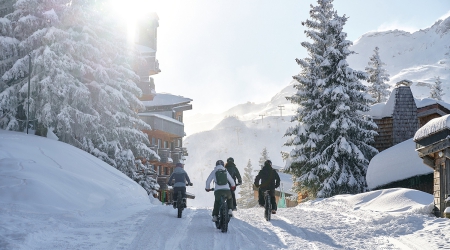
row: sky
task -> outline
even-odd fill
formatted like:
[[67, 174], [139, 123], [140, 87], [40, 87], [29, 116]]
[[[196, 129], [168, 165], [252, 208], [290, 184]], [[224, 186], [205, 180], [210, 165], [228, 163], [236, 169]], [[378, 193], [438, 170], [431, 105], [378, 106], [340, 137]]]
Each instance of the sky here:
[[[277, 1], [261, 0], [232, 0], [152, 1], [132, 0], [126, 2], [155, 10], [159, 17], [157, 58], [162, 72], [154, 76], [157, 92], [168, 92], [193, 99], [193, 111], [185, 112], [187, 116], [199, 113], [220, 113], [236, 105], [248, 102], [262, 103], [269, 100], [277, 92], [289, 84], [293, 76], [301, 71], [294, 59], [307, 57], [306, 50], [299, 44], [307, 40], [301, 22], [309, 18], [310, 3], [316, 5], [316, 1], [294, 0]], [[450, 0], [395, 0], [362, 1], [334, 0], [334, 6], [340, 15], [346, 14], [349, 18], [344, 30], [348, 35], [347, 39], [353, 41], [365, 33], [372, 31], [383, 31], [393, 29], [400, 29], [412, 32], [429, 27], [440, 18], [450, 15]]]
[[[197, 192], [195, 199], [187, 199], [188, 207], [183, 212], [182, 218], [177, 218], [176, 210], [148, 196], [143, 188], [123, 174], [91, 155], [67, 144], [52, 139], [10, 131], [0, 130], [0, 245], [0, 249], [38, 250], [69, 249], [194, 249], [202, 250], [213, 249], [398, 249], [402, 250], [443, 249], [450, 244], [450, 219], [431, 216], [433, 198], [431, 194], [409, 189], [389, 189], [373, 191], [355, 195], [342, 195], [305, 202], [295, 207], [279, 209], [269, 222], [264, 220], [262, 208], [239, 209], [234, 212], [226, 234], [216, 229], [211, 219], [212, 193]], [[209, 201], [210, 206], [195, 206], [193, 201], [203, 199]], [[204, 183], [194, 182], [194, 186], [202, 186]]]

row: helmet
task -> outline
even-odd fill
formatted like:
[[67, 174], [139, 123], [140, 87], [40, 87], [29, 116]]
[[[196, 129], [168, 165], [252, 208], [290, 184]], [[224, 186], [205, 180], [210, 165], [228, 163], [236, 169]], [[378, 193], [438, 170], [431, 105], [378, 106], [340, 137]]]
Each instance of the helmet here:
[[216, 167], [217, 166], [219, 165], [224, 166], [224, 162], [222, 160], [218, 160], [216, 163]]
[[234, 159], [231, 157], [230, 156], [227, 160], [227, 162], [229, 162], [234, 163]]
[[176, 167], [183, 167], [183, 164], [181, 163], [176, 163]]
[[272, 166], [272, 164], [271, 160], [266, 160], [264, 164], [265, 166], [268, 165]]

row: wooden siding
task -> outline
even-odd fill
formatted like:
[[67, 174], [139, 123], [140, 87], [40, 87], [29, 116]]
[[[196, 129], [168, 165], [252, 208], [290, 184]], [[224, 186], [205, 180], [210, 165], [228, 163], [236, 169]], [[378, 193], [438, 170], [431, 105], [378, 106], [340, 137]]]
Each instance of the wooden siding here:
[[393, 120], [390, 116], [386, 118], [378, 119], [374, 119], [374, 121], [377, 125], [378, 127], [377, 131], [378, 135], [374, 137], [374, 142], [373, 146], [380, 152], [392, 146], [393, 146], [392, 136], [392, 132]]

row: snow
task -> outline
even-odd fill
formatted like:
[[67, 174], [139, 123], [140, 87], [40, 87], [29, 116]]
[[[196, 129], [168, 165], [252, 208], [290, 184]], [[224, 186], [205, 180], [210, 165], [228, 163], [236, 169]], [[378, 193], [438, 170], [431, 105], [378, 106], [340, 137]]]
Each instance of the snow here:
[[[190, 199], [181, 219], [176, 218], [176, 211], [171, 207], [162, 205], [152, 197], [148, 197], [144, 189], [123, 174], [93, 156], [67, 144], [53, 140], [23, 133], [0, 130], [0, 222], [0, 249], [222, 249], [438, 249], [450, 243], [450, 221], [443, 218], [437, 218], [431, 215], [433, 198], [430, 194], [408, 189], [394, 189], [380, 190], [354, 195], [344, 195], [310, 201], [293, 208], [280, 208], [269, 223], [264, 220], [262, 208], [238, 209], [229, 223], [229, 231], [225, 234], [216, 229], [211, 221], [211, 208], [213, 201], [213, 193], [193, 192], [198, 198], [207, 200], [210, 205], [206, 207], [193, 207]], [[204, 186], [199, 182], [193, 186]]]
[[433, 170], [424, 164], [421, 158], [420, 158], [415, 150], [415, 144], [412, 138], [383, 151], [373, 157], [369, 164], [366, 176], [367, 185], [370, 190], [380, 186], [396, 181], [401, 180], [415, 176], [420, 175], [428, 174], [433, 172]]
[[139, 113], [139, 116], [152, 117], [157, 117], [164, 120], [175, 123], [180, 125], [184, 125], [183, 123], [177, 120], [167, 116], [153, 113], [149, 112], [150, 113]]
[[417, 131], [414, 136], [414, 140], [417, 141], [426, 137], [430, 135], [441, 131], [446, 129], [450, 129], [450, 115], [446, 115], [438, 118], [435, 118], [428, 122]]
[[180, 104], [185, 103], [192, 101], [192, 99], [187, 98], [180, 96], [174, 95], [167, 93], [159, 93], [154, 96], [154, 97], [152, 101], [142, 101], [143, 105], [147, 107], [157, 106], [172, 105]]

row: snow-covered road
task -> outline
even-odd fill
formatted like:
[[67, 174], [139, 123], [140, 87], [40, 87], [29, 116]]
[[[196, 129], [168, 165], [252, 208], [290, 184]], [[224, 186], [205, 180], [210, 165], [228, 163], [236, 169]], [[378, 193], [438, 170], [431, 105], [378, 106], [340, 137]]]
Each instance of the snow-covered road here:
[[449, 220], [414, 212], [393, 214], [388, 212], [371, 212], [351, 206], [347, 199], [329, 199], [306, 203], [294, 208], [280, 209], [270, 222], [264, 221], [262, 208], [242, 209], [236, 212], [229, 225], [229, 230], [226, 234], [217, 229], [211, 220], [211, 209], [189, 207], [183, 211], [183, 218], [177, 218], [176, 211], [170, 206], [157, 205], [150, 208], [131, 213], [127, 216], [113, 218], [93, 219], [85, 218], [79, 222], [71, 220], [66, 223], [56, 225], [56, 221], [64, 221], [62, 217], [31, 222], [30, 225], [41, 225], [39, 232], [30, 237], [21, 249], [171, 249], [310, 249], [448, 249], [450, 242], [450, 225]]

